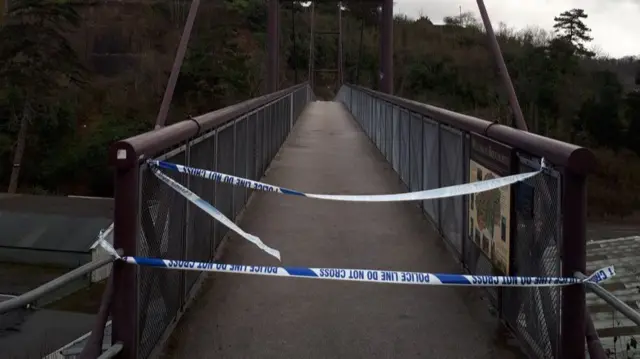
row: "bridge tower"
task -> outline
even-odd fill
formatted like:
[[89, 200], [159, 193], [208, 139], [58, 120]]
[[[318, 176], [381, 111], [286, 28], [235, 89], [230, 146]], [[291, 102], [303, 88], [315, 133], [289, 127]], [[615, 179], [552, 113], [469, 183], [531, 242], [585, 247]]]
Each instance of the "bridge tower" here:
[[[371, 1], [381, 3], [382, 10], [379, 24], [380, 30], [380, 61], [379, 84], [380, 91], [391, 94], [393, 93], [393, 0], [375, 0]], [[280, 0], [268, 0], [267, 41], [268, 62], [267, 67], [267, 92], [273, 92], [281, 88], [278, 82], [279, 58], [279, 23]], [[330, 69], [337, 73], [338, 87], [343, 81], [342, 30], [341, 11], [339, 6], [338, 11], [338, 31], [331, 34], [338, 34], [338, 58], [337, 69]], [[313, 46], [314, 35], [313, 6], [312, 3], [311, 28], [311, 37], [310, 41], [312, 45], [310, 57], [312, 60], [314, 51]], [[326, 73], [327, 69], [315, 70], [313, 64], [310, 64], [310, 82], [313, 87], [313, 76], [316, 71], [322, 71]], [[348, 6], [348, 1], [339, 3]]]

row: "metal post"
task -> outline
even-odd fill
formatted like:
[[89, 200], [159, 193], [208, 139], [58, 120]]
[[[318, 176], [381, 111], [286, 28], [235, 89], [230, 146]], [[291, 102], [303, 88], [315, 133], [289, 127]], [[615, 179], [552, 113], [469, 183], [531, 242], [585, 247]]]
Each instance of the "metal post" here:
[[518, 101], [516, 93], [501, 52], [500, 47], [494, 32], [483, 0], [477, 0], [477, 2], [486, 31], [489, 39], [489, 43], [499, 70], [503, 83], [508, 94], [510, 104], [515, 120], [517, 128], [524, 131], [528, 131], [528, 128]]
[[200, 0], [193, 0], [191, 4], [187, 19], [181, 37], [170, 75], [160, 108], [156, 120], [156, 129], [164, 126], [169, 112], [171, 102], [177, 81], [183, 61], [200, 3]]
[[338, 89], [344, 83], [343, 76], [343, 53], [342, 30], [342, 2], [339, 2], [338, 5]]
[[383, 0], [380, 25], [381, 29], [380, 43], [381, 53], [381, 68], [380, 91], [386, 93], [393, 94], [393, 0]]
[[278, 22], [279, 0], [268, 0], [267, 33], [267, 50], [268, 54], [267, 77], [267, 93], [271, 93], [277, 91], [278, 85], [278, 28]]
[[294, 78], [294, 84], [298, 84], [298, 78], [297, 55], [296, 41], [295, 20], [295, 8], [297, 3], [293, 2], [291, 4], [291, 15], [292, 21], [291, 19], [292, 31], [293, 53]]
[[607, 356], [599, 338], [591, 317], [589, 313], [586, 309], [585, 315], [586, 321], [585, 335], [587, 346], [588, 351], [590, 359], [607, 359]]
[[[123, 254], [127, 256], [135, 256], [137, 252], [138, 215], [139, 205], [139, 168], [137, 164], [137, 156], [135, 151], [120, 148], [113, 151], [112, 162], [116, 165], [114, 199], [114, 247], [123, 250]], [[118, 299], [112, 302], [112, 337], [114, 343], [119, 342], [123, 343], [123, 349], [118, 358], [123, 359], [135, 359], [137, 356], [139, 308], [137, 291], [138, 287], [136, 271], [137, 267], [117, 261], [113, 264], [114, 297]]]
[[310, 6], [310, 38], [309, 45], [310, 43], [309, 54], [309, 74], [308, 81], [312, 90], [315, 84], [314, 78], [315, 73], [314, 64], [315, 66], [314, 30], [315, 24], [314, 20], [315, 15], [314, 12], [315, 4], [313, 1]]
[[[566, 171], [564, 176], [563, 227], [563, 239], [561, 251], [562, 265], [562, 277], [573, 277], [576, 272], [586, 273], [586, 207], [587, 203], [586, 194], [586, 177]], [[563, 287], [562, 291], [561, 322], [561, 359], [585, 359], [585, 330], [586, 326], [585, 317], [586, 310], [585, 299], [585, 287], [581, 285]]]

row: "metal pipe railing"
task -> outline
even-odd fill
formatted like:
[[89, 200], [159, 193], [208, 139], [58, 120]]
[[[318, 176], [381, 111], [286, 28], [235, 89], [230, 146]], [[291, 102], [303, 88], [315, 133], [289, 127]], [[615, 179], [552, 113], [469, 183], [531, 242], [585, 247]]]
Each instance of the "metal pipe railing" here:
[[69, 283], [82, 277], [83, 276], [88, 274], [95, 270], [115, 261], [115, 257], [110, 257], [90, 262], [72, 270], [30, 291], [9, 300], [0, 303], [0, 314], [13, 310], [24, 307], [34, 302], [45, 295], [54, 291]]
[[[588, 290], [595, 294], [602, 299], [612, 307], [618, 311], [630, 320], [636, 324], [640, 326], [640, 313], [636, 311], [608, 291], [597, 284], [592, 282], [585, 282], [585, 285]], [[576, 272], [575, 277], [582, 279], [588, 278], [587, 276], [580, 272]]]

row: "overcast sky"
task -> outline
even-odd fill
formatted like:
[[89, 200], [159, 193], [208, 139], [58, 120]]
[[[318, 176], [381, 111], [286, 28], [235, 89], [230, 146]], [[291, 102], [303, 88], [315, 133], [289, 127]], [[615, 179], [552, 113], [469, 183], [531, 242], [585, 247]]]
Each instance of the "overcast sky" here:
[[[553, 23], [553, 18], [562, 12], [576, 7], [584, 9], [589, 16], [585, 21], [586, 25], [592, 29], [593, 44], [612, 57], [620, 57], [628, 55], [640, 55], [640, 0], [484, 0], [495, 30], [500, 22], [504, 22], [510, 27], [521, 29], [533, 24], [546, 29], [552, 29]], [[463, 12], [473, 11], [480, 20], [476, 0], [394, 0], [395, 4], [394, 12], [404, 14], [414, 18], [418, 16], [421, 11], [435, 23], [441, 23], [444, 16], [458, 15], [460, 5]]]

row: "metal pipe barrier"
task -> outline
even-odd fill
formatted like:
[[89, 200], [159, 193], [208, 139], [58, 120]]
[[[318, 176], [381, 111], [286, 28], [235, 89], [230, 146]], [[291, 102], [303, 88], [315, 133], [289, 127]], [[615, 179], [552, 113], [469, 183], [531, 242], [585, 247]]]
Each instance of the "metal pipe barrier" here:
[[0, 315], [16, 309], [28, 307], [39, 299], [47, 295], [78, 279], [85, 277], [95, 270], [105, 266], [114, 262], [115, 258], [111, 257], [107, 257], [87, 263], [30, 291], [0, 303]]
[[[30, 311], [37, 310], [34, 305], [41, 299], [75, 281], [90, 276], [92, 272], [100, 268], [107, 266], [115, 261], [115, 257], [109, 256], [85, 264], [66, 273], [36, 288], [13, 298], [0, 302], [0, 323], [11, 326], [21, 322], [27, 316]], [[82, 359], [92, 359], [97, 357], [102, 351], [102, 341], [104, 329], [108, 316], [108, 307], [103, 309], [101, 304], [101, 309], [95, 326], [99, 329], [92, 332], [92, 337], [100, 337], [95, 339], [85, 346], [84, 350], [87, 350], [96, 355], [85, 356], [81, 356]], [[111, 293], [108, 288], [103, 297], [103, 303], [107, 297], [111, 301]], [[35, 346], [44, 344], [42, 343], [31, 343]], [[123, 252], [118, 250], [119, 254]]]
[[[640, 313], [635, 310], [618, 298], [598, 284], [593, 283], [589, 283], [585, 286], [588, 290], [595, 294], [616, 310], [622, 314], [634, 323], [640, 327]], [[574, 277], [582, 279], [587, 276], [580, 272], [576, 272]]]
[[[150, 172], [145, 160], [158, 159], [191, 166], [218, 171], [256, 180], [261, 178], [308, 102], [315, 98], [307, 83], [304, 83], [161, 128], [115, 143], [110, 149], [109, 160], [115, 169], [114, 247], [123, 249], [126, 256], [158, 257], [180, 260], [212, 261], [220, 243], [227, 233], [227, 229], [161, 182]], [[114, 294], [118, 299], [112, 303], [112, 319], [113, 341], [123, 344], [118, 358], [148, 358], [158, 353], [200, 287], [205, 277], [201, 272], [161, 271], [115, 262], [113, 272], [115, 283]], [[175, 173], [169, 175], [223, 212], [225, 216], [236, 221], [251, 195], [251, 190]]]
[[[491, 275], [497, 272], [526, 276], [572, 276], [577, 271], [586, 272], [586, 176], [595, 167], [595, 158], [590, 150], [577, 146], [455, 112], [356, 86], [347, 84], [340, 89], [336, 99], [343, 103], [393, 168], [410, 191], [425, 190], [510, 174], [528, 172], [539, 167], [540, 159], [544, 158], [549, 166], [542, 175], [512, 186], [507, 195], [508, 211], [486, 208], [495, 194], [449, 198], [419, 203], [422, 210], [438, 230], [447, 245], [468, 272], [480, 275]], [[543, 358], [579, 359], [585, 357], [585, 289], [582, 285], [563, 288], [487, 288], [487, 296], [498, 311], [500, 318], [516, 336], [529, 356]], [[497, 240], [488, 241], [486, 231], [480, 230], [480, 221], [497, 221], [498, 230], [488, 229]], [[473, 207], [484, 206], [483, 212]], [[495, 213], [492, 217], [484, 213]]]

